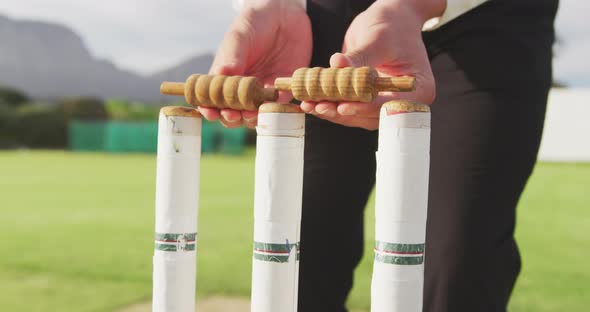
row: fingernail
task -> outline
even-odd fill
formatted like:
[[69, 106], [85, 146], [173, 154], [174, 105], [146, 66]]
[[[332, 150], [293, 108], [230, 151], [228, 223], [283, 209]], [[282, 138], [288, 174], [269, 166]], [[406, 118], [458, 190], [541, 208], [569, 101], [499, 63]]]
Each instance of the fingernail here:
[[220, 68], [221, 69], [224, 71], [230, 70], [230, 71], [235, 69], [236, 66], [237, 68], [237, 63], [235, 62], [226, 62], [228, 63], [224, 63]]
[[226, 127], [235, 127], [241, 125], [241, 123], [239, 122], [234, 121], [230, 121], [226, 119], [220, 119], [221, 124]]
[[301, 106], [301, 109], [306, 113], [316, 113], [313, 107]]
[[349, 66], [353, 67], [357, 67], [356, 66], [353, 59], [347, 55], [345, 54], [343, 54], [344, 57], [347, 61], [349, 65]]
[[232, 122], [236, 122], [241, 120], [241, 117], [239, 116], [230, 118], [225, 117], [224, 119], [226, 119], [228, 121]]
[[250, 118], [243, 117], [244, 121], [249, 123], [256, 122], [257, 118], [255, 115], [254, 117], [250, 117]]
[[254, 129], [257, 125], [257, 119], [255, 118], [252, 118], [248, 119], [244, 119], [244, 125], [249, 128]]
[[350, 108], [346, 108], [341, 111], [341, 115], [352, 116], [350, 115], [355, 115], [357, 112], [355, 108], [349, 107]]
[[324, 115], [330, 117], [334, 117], [336, 116], [336, 112], [334, 110], [330, 109], [324, 109], [326, 110], [318, 111], [319, 114]]

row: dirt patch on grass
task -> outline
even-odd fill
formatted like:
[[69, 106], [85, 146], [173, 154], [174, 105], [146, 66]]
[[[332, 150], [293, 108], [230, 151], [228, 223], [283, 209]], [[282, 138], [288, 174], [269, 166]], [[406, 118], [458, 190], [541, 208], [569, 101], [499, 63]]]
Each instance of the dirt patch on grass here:
[[[203, 312], [225, 312], [232, 311], [239, 312], [250, 312], [250, 304], [249, 300], [243, 298], [223, 297], [211, 297], [205, 299], [199, 300], [196, 305], [196, 311]], [[151, 312], [152, 305], [150, 301], [145, 303], [137, 304], [126, 307], [117, 312]]]
[[[196, 311], [201, 312], [250, 312], [250, 302], [248, 299], [231, 297], [211, 297], [197, 301]], [[147, 302], [126, 307], [117, 312], [151, 312], [151, 302]], [[354, 310], [350, 312], [364, 312], [359, 310]]]

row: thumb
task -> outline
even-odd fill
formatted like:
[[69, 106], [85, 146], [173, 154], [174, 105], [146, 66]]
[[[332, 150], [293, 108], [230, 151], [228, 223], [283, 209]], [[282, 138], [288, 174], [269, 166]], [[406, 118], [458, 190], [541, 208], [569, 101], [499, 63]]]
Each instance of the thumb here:
[[248, 53], [251, 42], [251, 36], [248, 27], [239, 21], [236, 21], [225, 35], [221, 44], [217, 52], [213, 63], [209, 72], [213, 74], [236, 75], [241, 75], [245, 73]]
[[377, 46], [377, 44], [367, 44], [367, 45], [342, 53], [335, 53], [330, 59], [330, 67], [345, 67], [349, 66], [354, 67], [364, 67], [362, 66], [376, 67], [388, 61], [386, 53], [383, 53], [386, 49]]

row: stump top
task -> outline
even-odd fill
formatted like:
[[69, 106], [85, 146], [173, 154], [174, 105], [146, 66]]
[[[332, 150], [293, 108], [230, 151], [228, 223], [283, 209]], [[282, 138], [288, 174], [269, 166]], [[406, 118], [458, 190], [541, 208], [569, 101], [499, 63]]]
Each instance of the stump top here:
[[294, 104], [280, 103], [270, 102], [272, 103], [266, 103], [262, 104], [259, 108], [259, 113], [303, 113], [303, 112], [299, 106], [299, 105]]
[[187, 107], [181, 106], [167, 106], [162, 108], [161, 108], [160, 112], [166, 116], [191, 117], [194, 118], [201, 118], [202, 116], [198, 110], [194, 108]]
[[417, 112], [431, 112], [429, 105], [423, 104], [408, 100], [393, 100], [383, 104], [388, 114], [406, 113]]

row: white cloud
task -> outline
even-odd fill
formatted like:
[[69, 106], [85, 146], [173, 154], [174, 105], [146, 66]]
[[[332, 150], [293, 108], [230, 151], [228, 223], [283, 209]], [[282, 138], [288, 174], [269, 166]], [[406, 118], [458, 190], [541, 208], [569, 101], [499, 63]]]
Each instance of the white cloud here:
[[[100, 57], [112, 60], [121, 67], [144, 73], [148, 73], [175, 64], [180, 60], [200, 52], [214, 51], [221, 40], [225, 30], [235, 15], [231, 0], [106, 0], [100, 1], [78, 0], [20, 0], [20, 1], [0, 1], [0, 12], [19, 18], [28, 18], [61, 23], [70, 27], [83, 36], [92, 53]], [[557, 32], [562, 42], [555, 63], [555, 75], [558, 80], [574, 85], [584, 84], [590, 85], [590, 66], [587, 57], [590, 53], [590, 20], [586, 15], [590, 10], [590, 1], [582, 0], [561, 0], [557, 23]]]
[[112, 60], [121, 67], [145, 73], [151, 72], [175, 64], [180, 60], [200, 52], [210, 52], [215, 50], [235, 13], [231, 5], [231, 0], [116, 0], [91, 1], [69, 0], [21, 0], [21, 1], [0, 1], [0, 13], [5, 13], [12, 17], [33, 19], [61, 23], [70, 27], [82, 36], [92, 53], [99, 57]]
[[560, 81], [572, 86], [590, 86], [590, 62], [587, 61], [590, 54], [590, 21], [587, 15], [590, 10], [590, 2], [583, 0], [561, 0], [558, 14], [556, 24], [557, 35], [560, 42], [557, 50], [557, 55], [554, 64], [554, 73], [556, 80]]

